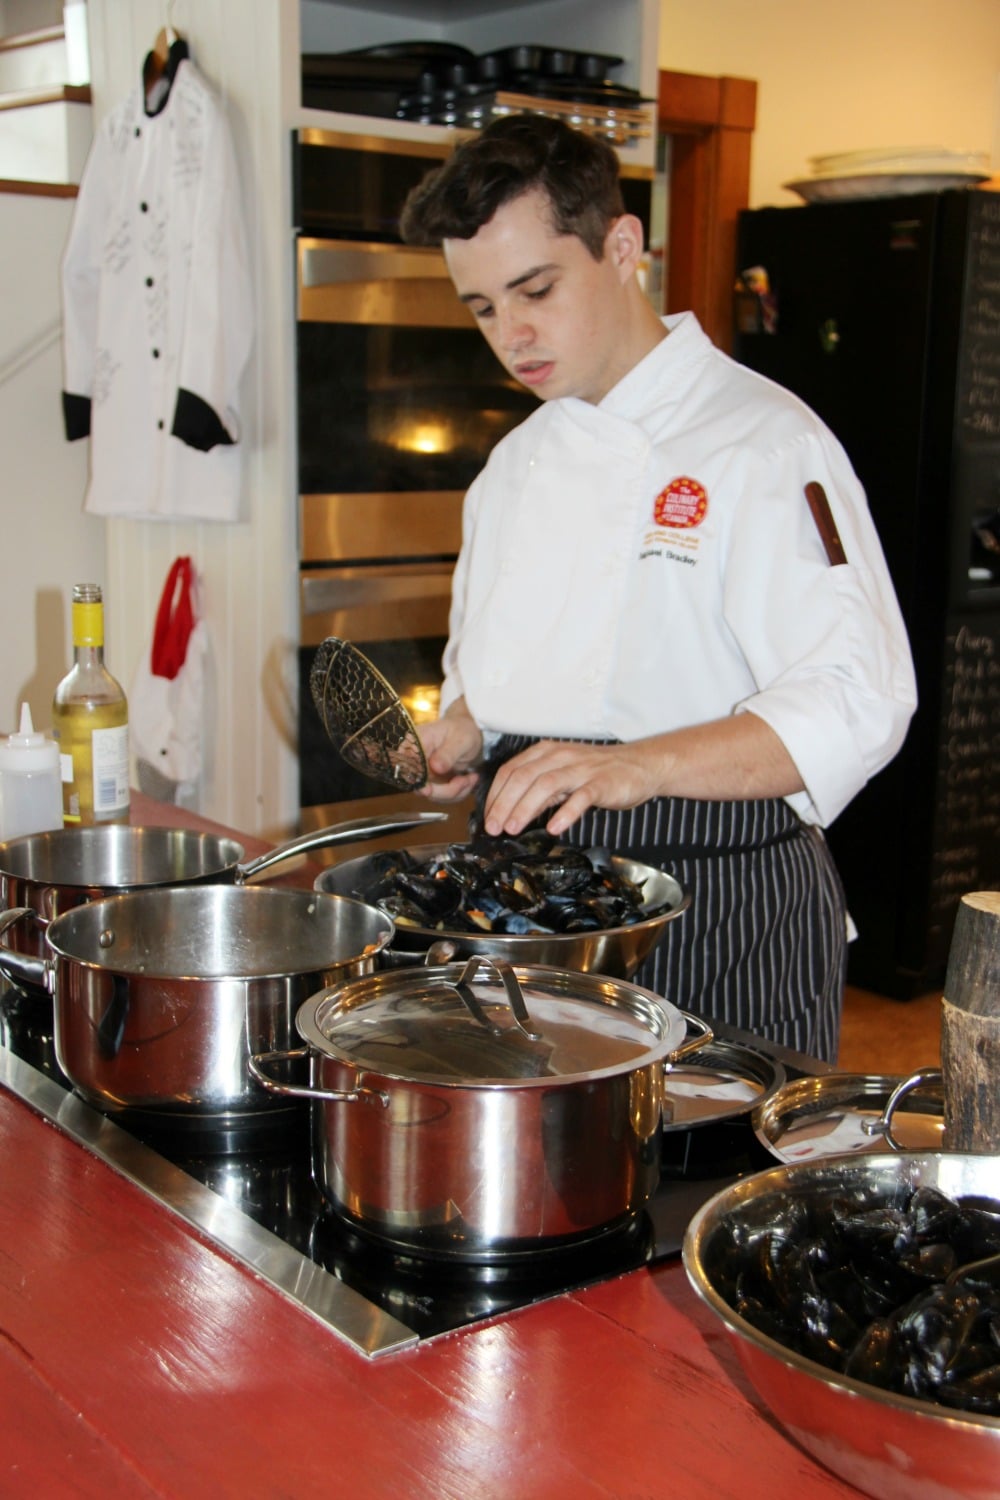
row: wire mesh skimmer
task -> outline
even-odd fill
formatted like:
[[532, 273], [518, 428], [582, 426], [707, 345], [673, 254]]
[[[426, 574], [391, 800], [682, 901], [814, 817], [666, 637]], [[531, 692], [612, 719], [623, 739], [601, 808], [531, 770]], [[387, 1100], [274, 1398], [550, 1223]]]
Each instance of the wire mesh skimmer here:
[[310, 673], [310, 689], [322, 723], [337, 752], [350, 766], [375, 779], [401, 788], [418, 789], [429, 779], [426, 758], [411, 717], [394, 689], [364, 654], [347, 641], [329, 636], [317, 648]]

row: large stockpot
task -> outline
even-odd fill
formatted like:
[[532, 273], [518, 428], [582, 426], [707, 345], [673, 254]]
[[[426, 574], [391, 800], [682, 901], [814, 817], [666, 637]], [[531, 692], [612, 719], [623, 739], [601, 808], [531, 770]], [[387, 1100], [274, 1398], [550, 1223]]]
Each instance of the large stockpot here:
[[363, 818], [321, 829], [280, 845], [244, 865], [245, 848], [233, 838], [193, 830], [106, 824], [44, 832], [0, 843], [0, 907], [32, 909], [34, 920], [20, 923], [10, 932], [9, 945], [20, 952], [45, 956], [45, 928], [64, 913], [84, 903], [127, 892], [167, 886], [245, 882], [273, 866], [321, 847], [358, 841], [441, 821], [445, 814], [433, 811]]
[[[658, 1185], [666, 1065], [711, 1039], [710, 1029], [644, 989], [606, 977], [473, 957], [465, 962], [381, 972], [310, 997], [295, 1022], [306, 1047], [297, 1054], [253, 1057], [250, 1066], [261, 1083], [280, 1094], [311, 1097], [313, 1104], [313, 1172], [318, 1184], [336, 1210], [379, 1239], [422, 1253], [471, 1261], [581, 1239], [625, 1221], [644, 1206]], [[310, 1060], [310, 1083], [306, 1088], [274, 1080], [269, 1069], [305, 1054]]]
[[[657, 913], [628, 926], [597, 930], [530, 934], [505, 934], [451, 930], [396, 923], [395, 951], [426, 954], [436, 942], [447, 941], [456, 957], [484, 955], [515, 964], [539, 964], [629, 980], [662, 938], [667, 923], [684, 913], [691, 901], [674, 877], [657, 868], [617, 854], [609, 859], [612, 870], [642, 888], [644, 909]], [[363, 892], [371, 886], [378, 871], [379, 856], [361, 856], [340, 862], [322, 871], [315, 880], [315, 889], [367, 900]], [[447, 851], [447, 845], [429, 844], [405, 851], [419, 864], [431, 864]]]
[[[64, 1073], [84, 1099], [106, 1113], [129, 1111], [222, 1129], [265, 1110], [273, 1115], [282, 1101], [256, 1084], [247, 1067], [251, 1053], [295, 1045], [295, 1016], [302, 1003], [320, 988], [369, 973], [394, 936], [392, 920], [372, 906], [320, 893], [275, 887], [218, 884], [158, 888], [115, 896], [81, 905], [54, 920], [47, 929], [48, 959], [0, 950], [0, 972], [15, 983], [43, 988], [53, 995], [55, 1055]], [[0, 914], [0, 934], [32, 915], [26, 908]]]

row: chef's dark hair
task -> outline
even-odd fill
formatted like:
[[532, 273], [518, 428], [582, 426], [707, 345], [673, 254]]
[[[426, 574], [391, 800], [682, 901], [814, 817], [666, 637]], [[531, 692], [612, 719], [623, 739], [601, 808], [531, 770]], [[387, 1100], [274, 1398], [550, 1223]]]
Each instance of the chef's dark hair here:
[[554, 118], [527, 115], [503, 117], [458, 147], [443, 165], [427, 174], [408, 195], [401, 214], [400, 231], [405, 243], [437, 246], [445, 239], [471, 239], [494, 215], [499, 207], [536, 188], [544, 192], [550, 202], [554, 229], [559, 233], [577, 235], [595, 260], [601, 260], [608, 226], [624, 212], [617, 157], [610, 145]]

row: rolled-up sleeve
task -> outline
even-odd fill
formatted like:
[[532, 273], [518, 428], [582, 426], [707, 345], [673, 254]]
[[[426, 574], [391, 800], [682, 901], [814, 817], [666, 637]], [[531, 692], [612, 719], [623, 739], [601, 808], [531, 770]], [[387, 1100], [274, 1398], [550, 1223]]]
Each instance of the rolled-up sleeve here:
[[[753, 711], [777, 733], [797, 766], [807, 791], [790, 800], [806, 820], [828, 826], [866, 783], [896, 755], [903, 743], [918, 699], [910, 644], [881, 545], [863, 490], [840, 445], [823, 430], [791, 440], [765, 456], [734, 519], [725, 592], [725, 618], [739, 640], [759, 690], [737, 704], [737, 711]], [[848, 563], [831, 566], [805, 499], [805, 484], [819, 481], [827, 494]]]

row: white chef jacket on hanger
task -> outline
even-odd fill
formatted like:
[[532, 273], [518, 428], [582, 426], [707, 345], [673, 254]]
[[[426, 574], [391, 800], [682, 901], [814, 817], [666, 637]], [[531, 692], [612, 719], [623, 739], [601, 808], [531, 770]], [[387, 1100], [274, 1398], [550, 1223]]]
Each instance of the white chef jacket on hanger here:
[[[454, 579], [442, 712], [461, 693], [483, 730], [557, 737], [635, 739], [749, 710], [758, 714], [780, 735], [808, 789], [787, 799], [804, 820], [826, 826], [901, 746], [917, 697], [911, 656], [890, 576], [862, 489], [838, 440], [800, 400], [719, 352], [690, 313], [666, 318], [667, 336], [596, 406], [572, 397], [546, 402], [498, 445], [465, 497], [463, 544]], [[804, 486], [815, 479], [827, 492], [849, 564], [830, 567], [804, 495]]]
[[139, 518], [233, 520], [239, 517], [241, 475], [238, 388], [252, 342], [252, 288], [235, 155], [224, 107], [179, 43], [170, 50], [170, 90], [156, 114], [148, 115], [140, 86], [101, 123], [87, 159], [63, 263], [64, 397], [67, 437], [91, 436], [90, 475], [84, 508], [91, 513]]

